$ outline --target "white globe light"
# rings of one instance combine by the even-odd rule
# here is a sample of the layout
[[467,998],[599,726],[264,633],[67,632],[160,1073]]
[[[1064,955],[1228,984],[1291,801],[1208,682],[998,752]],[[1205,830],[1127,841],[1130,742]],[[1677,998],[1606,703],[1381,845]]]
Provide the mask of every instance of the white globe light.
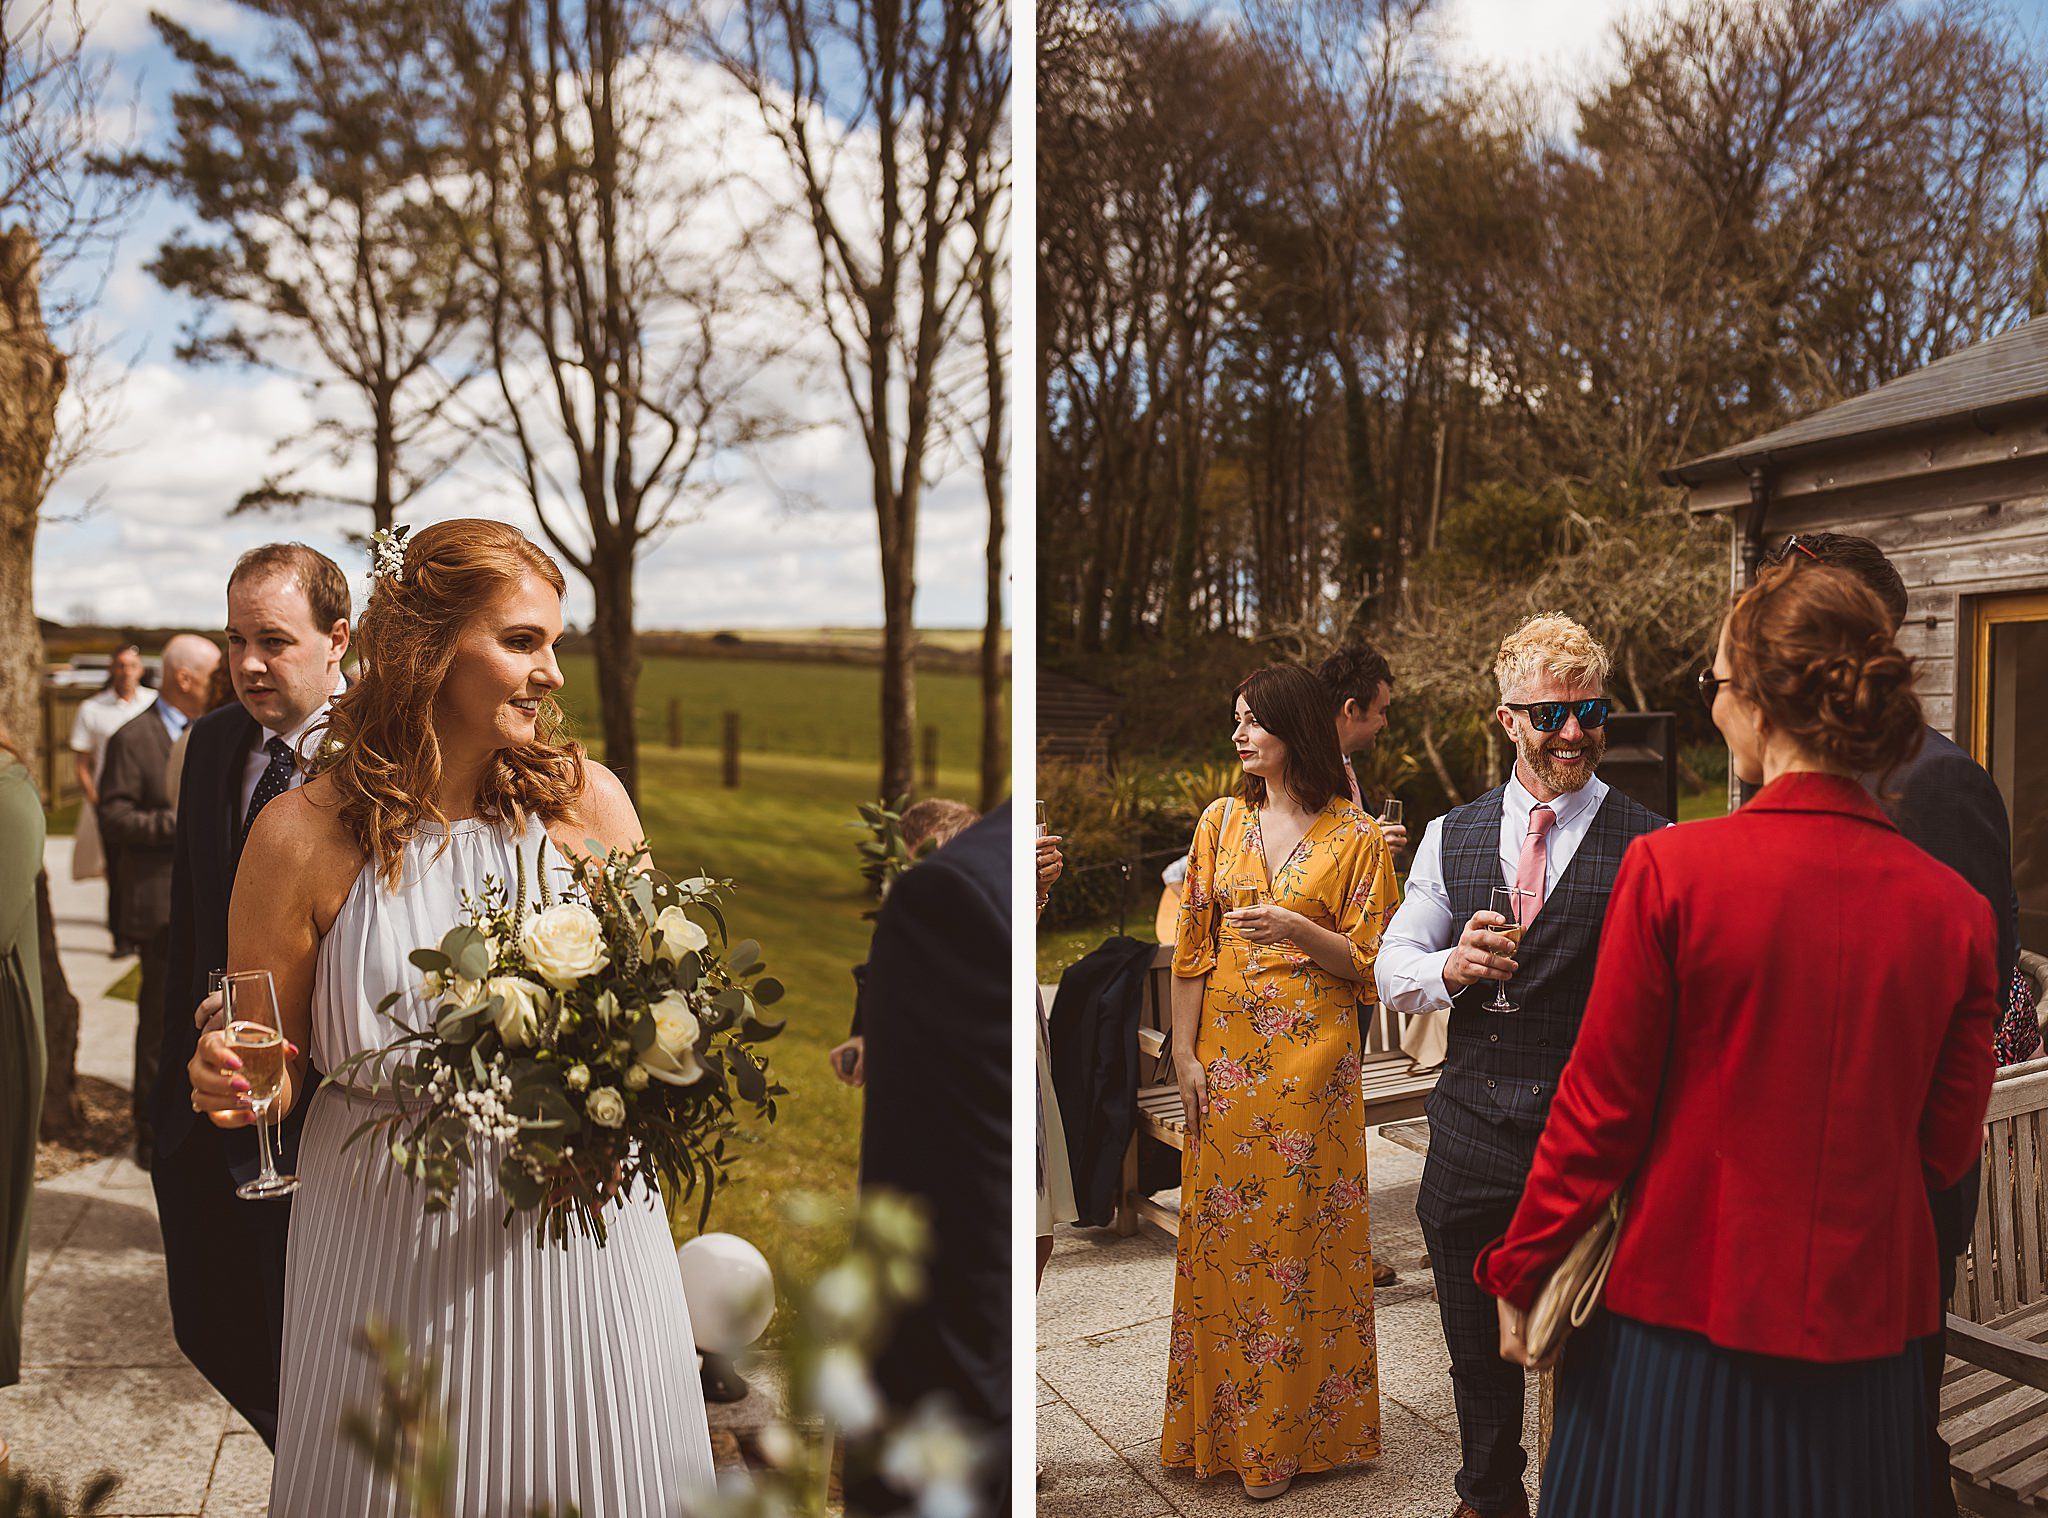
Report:
[[774,1311],[773,1275],[766,1259],[753,1244],[729,1233],[710,1233],[691,1238],[678,1248],[678,1262],[697,1348],[707,1353],[732,1357],[754,1342],[766,1330]]

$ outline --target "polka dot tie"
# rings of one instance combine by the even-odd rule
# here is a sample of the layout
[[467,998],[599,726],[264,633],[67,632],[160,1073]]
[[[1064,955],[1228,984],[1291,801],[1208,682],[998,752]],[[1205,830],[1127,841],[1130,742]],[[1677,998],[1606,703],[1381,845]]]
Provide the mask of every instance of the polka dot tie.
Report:
[[244,846],[258,815],[269,802],[289,789],[295,770],[295,759],[292,751],[282,738],[273,736],[264,746],[271,757],[255,788],[242,832],[242,842]]

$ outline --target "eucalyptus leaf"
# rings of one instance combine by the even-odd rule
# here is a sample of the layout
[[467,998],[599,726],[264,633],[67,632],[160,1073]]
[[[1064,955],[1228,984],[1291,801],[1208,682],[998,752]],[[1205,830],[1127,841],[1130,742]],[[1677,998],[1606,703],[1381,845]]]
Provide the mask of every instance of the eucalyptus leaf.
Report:
[[747,1042],[764,1042],[775,1037],[786,1028],[786,1021],[772,1023],[749,1016],[741,1024],[739,1036]]
[[502,1192],[515,1209],[526,1210],[538,1207],[546,1200],[548,1188],[545,1182],[534,1178],[516,1156],[508,1153],[500,1163],[499,1178]]
[[644,1054],[655,1044],[658,1031],[656,1020],[651,1013],[643,1011],[629,1023],[628,1031],[635,1055]]
[[435,1031],[438,1038],[445,1043],[466,1043],[473,1035],[480,1018],[478,1009],[456,1009],[443,1014],[436,1022]]
[[747,1005],[746,993],[737,988],[728,987],[715,995],[712,999],[712,1005],[733,1015],[738,1015],[746,1011]]
[[734,974],[746,974],[761,963],[761,945],[755,940],[750,938],[743,940],[734,947],[728,958],[728,965]]
[[781,999],[784,994],[785,988],[779,980],[769,977],[757,982],[751,990],[756,1002],[763,1006],[773,1005]]
[[731,1071],[735,1086],[742,1098],[757,1105],[766,1098],[767,1082],[762,1068],[752,1057],[736,1050],[731,1065]]
[[445,974],[451,967],[451,962],[448,956],[437,949],[431,948],[415,949],[408,957],[411,964],[424,972],[439,973]]

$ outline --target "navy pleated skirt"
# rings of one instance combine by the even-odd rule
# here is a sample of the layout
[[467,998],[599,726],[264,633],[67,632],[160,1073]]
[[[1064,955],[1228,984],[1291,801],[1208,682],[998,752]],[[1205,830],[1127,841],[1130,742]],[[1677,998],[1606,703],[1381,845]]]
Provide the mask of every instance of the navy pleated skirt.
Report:
[[1558,1379],[1555,1423],[1542,1485],[1540,1518],[1917,1518],[1929,1510],[1930,1460],[1919,1355],[1912,1349],[1882,1360],[1824,1364],[1736,1352],[1717,1347],[1701,1335],[1602,1313],[1570,1340]]

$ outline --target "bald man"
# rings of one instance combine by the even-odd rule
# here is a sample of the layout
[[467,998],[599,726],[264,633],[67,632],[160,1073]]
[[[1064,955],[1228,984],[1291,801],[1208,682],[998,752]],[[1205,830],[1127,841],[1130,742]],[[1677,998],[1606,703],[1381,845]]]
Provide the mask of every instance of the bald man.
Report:
[[166,644],[161,657],[162,675],[157,702],[114,733],[108,743],[100,779],[99,820],[109,857],[119,859],[119,868],[109,874],[119,887],[113,906],[116,936],[139,944],[141,969],[132,1097],[139,1165],[149,1169],[154,1149],[147,1116],[161,1042],[169,951],[170,895],[176,815],[166,780],[171,746],[191,722],[206,711],[206,692],[222,653],[211,640],[192,634],[177,634]]

